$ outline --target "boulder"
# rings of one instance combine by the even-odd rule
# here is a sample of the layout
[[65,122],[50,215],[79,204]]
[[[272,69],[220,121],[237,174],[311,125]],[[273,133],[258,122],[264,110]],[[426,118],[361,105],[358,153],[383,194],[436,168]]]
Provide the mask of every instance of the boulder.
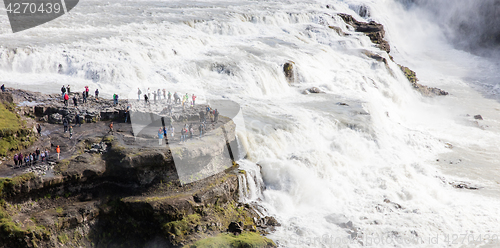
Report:
[[293,83],[295,79],[294,72],[294,62],[290,61],[288,62],[286,62],[283,66],[283,70],[286,78],[289,84]]
[[13,97],[11,93],[7,92],[0,92],[0,103],[6,102],[7,103],[12,103],[13,101]]
[[266,225],[271,226],[281,226],[281,225],[274,217],[270,216],[267,216],[263,218],[263,221]]
[[313,87],[307,90],[311,93],[324,93],[324,92],[320,90],[320,89],[316,87]]
[[62,124],[63,120],[63,116],[61,114],[57,113],[53,114],[51,114],[48,119],[49,123],[54,124]]
[[241,234],[241,233],[243,230],[242,225],[241,227],[240,223],[235,222],[231,222],[228,227],[227,231],[230,232],[234,234]]

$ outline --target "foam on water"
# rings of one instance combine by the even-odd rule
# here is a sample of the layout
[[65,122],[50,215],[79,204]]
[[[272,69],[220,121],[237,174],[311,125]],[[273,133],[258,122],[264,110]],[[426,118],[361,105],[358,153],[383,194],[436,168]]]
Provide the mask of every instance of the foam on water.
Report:
[[[63,84],[71,84],[73,91],[83,90],[83,86],[98,87],[104,96],[109,97],[115,92],[135,100],[137,87],[166,90],[199,94],[203,100],[228,98],[241,105],[245,128],[237,131],[239,142],[248,155],[240,162],[247,173],[240,177],[242,201],[256,203],[283,223],[270,237],[284,247],[330,247],[367,245],[365,238],[380,234],[384,237],[417,239],[439,236],[440,246],[446,246],[445,235],[473,233],[499,234],[499,170],[496,166],[500,146],[499,103],[474,91],[470,85],[475,67],[490,63],[484,59],[455,49],[442,34],[440,27],[426,20],[419,9],[408,10],[395,1],[348,0],[344,1],[153,1],[83,1],[69,14],[55,21],[25,32],[9,34],[7,20],[1,20],[0,79],[5,85],[56,93]],[[396,61],[416,70],[421,83],[450,91],[450,97],[424,98],[413,90],[397,65],[391,61],[386,65],[363,55],[368,51],[388,58],[387,54],[377,49],[366,36],[349,29],[335,13],[350,13],[360,20],[375,20],[384,24]],[[447,181],[462,180],[484,187],[478,192],[455,189]],[[294,61],[295,81],[290,86],[283,72],[283,63]],[[326,94],[303,95],[301,91],[312,86],[321,88]],[[369,15],[364,18],[355,13],[363,6],[369,9]],[[336,26],[350,35],[342,36],[327,26]],[[335,243],[337,238],[352,238],[348,244]],[[483,114],[484,121],[474,122],[474,114]]]

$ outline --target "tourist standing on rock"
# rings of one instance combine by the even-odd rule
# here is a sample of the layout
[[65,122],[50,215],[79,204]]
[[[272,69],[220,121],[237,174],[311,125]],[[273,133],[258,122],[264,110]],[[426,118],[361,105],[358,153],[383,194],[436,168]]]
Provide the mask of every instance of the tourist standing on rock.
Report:
[[41,152],[40,156],[41,160],[41,164],[42,163],[44,162],[45,154],[44,152]]
[[160,89],[157,89],[157,96],[159,101],[161,101],[161,93]]
[[41,132],[42,128],[40,124],[37,124],[37,127],[36,127],[38,135],[41,136]]
[[172,142],[174,139],[175,130],[174,126],[170,125],[171,135]]
[[153,91],[154,100],[154,104],[156,104],[157,95],[156,91]]
[[147,89],[147,95],[149,99],[150,97],[150,88]]
[[68,118],[64,118],[63,120],[64,132],[67,132],[68,127],[69,123],[67,119]]
[[63,85],[61,89],[62,95],[63,99],[66,92],[66,89],[64,85]]
[[192,96],[192,101],[193,106],[194,108],[195,104],[196,97],[193,93]]
[[213,113],[213,111],[210,111],[209,114],[209,118],[212,123],[214,122],[213,116],[214,118]]
[[142,93],[143,92],[139,89],[141,88],[138,88],[138,93],[137,91],[138,95],[138,101],[140,101],[140,97]]
[[173,107],[170,103],[167,108],[167,113],[168,111],[169,116],[172,116],[172,111]]
[[61,151],[59,145],[58,144],[56,150],[57,156],[58,161],[60,158],[60,153]]
[[75,126],[78,125],[79,125],[80,128],[81,126],[80,116],[78,113],[75,118]]
[[89,87],[87,86],[85,86],[84,95],[85,95],[85,99],[89,97],[88,94],[89,96]]
[[183,96],[182,101],[182,105],[184,111],[185,109],[185,105],[188,101],[188,97],[189,99],[188,94],[187,92],[186,95]]
[[0,88],[2,92],[5,92],[5,86],[3,83],[2,86]]
[[67,108],[68,104],[69,96],[66,92],[64,95],[64,104]]
[[180,98],[178,94],[176,93],[178,92],[174,92],[174,104],[177,104],[179,102],[180,104]]
[[20,152],[18,156],[18,165],[21,166],[22,166],[23,160],[23,156],[21,152]]
[[203,132],[203,125],[201,122],[198,128],[199,130],[199,136],[201,139]]
[[69,96],[70,92],[70,86],[68,83],[67,89],[67,93]]
[[167,99],[166,96],[166,89],[165,88],[161,91],[163,91],[163,99],[166,100]]
[[35,152],[36,156],[35,160],[38,161],[40,156],[40,152],[41,153],[39,148],[37,147]]
[[189,131],[190,137],[191,140],[193,137],[194,130],[192,126],[193,125],[190,125]]
[[149,105],[149,98],[146,94],[144,96],[146,106],[148,103]]
[[29,166],[32,166],[34,163],[34,158],[32,153],[30,153],[29,156]]
[[208,105],[207,104],[205,116],[206,114],[207,116],[210,111],[210,106]]
[[95,97],[97,101],[98,99],[99,91],[97,88],[95,91]]
[[161,128],[160,128],[158,132],[159,145],[161,146],[162,144],[163,136],[163,132]]
[[69,128],[70,139],[72,139],[73,133],[73,128],[71,124]]
[[16,153],[13,158],[15,166],[19,165],[18,164],[18,156]]
[[171,102],[171,93],[172,92],[168,91],[168,96],[167,103],[170,104]]
[[87,102],[88,92],[83,91],[82,94],[83,104],[85,104]]
[[214,119],[216,123],[218,120],[219,113],[217,109],[215,109],[214,114]]
[[112,121],[109,125],[110,130],[107,132],[110,133],[111,131],[112,136],[114,134],[113,127],[113,123]]
[[168,134],[167,129],[164,125],[163,128],[163,132],[166,144],[168,144]]
[[49,152],[47,148],[45,151],[45,157],[48,163],[49,156]]
[[184,138],[185,132],[184,134],[185,129],[183,128],[181,128],[181,133],[180,142],[183,142],[185,140]]
[[125,111],[125,123],[127,123],[129,116],[130,113],[129,113],[131,106],[132,105],[128,104]]
[[73,98],[74,106],[77,107],[78,107],[78,99],[77,99],[75,94]]
[[182,103],[182,108],[184,112],[185,110],[185,100],[183,96]]

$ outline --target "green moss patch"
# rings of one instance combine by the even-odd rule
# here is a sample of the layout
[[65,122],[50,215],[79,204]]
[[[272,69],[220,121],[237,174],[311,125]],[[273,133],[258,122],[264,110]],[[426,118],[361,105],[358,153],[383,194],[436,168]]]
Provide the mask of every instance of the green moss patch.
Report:
[[192,214],[187,216],[181,220],[177,221],[174,221],[164,224],[163,229],[165,232],[176,235],[181,237],[187,233],[191,228],[193,226],[199,225],[201,217],[197,214]]
[[6,156],[8,152],[12,151],[19,150],[32,144],[36,141],[36,137],[30,135],[32,132],[30,128],[26,128],[24,123],[18,115],[14,113],[15,107],[12,105],[8,105],[0,104],[0,156]]
[[229,248],[227,247],[236,248],[246,248],[269,247],[276,247],[276,244],[271,240],[256,233],[249,232],[245,232],[239,235],[227,234],[221,234],[215,237],[212,237],[200,240],[191,245],[183,247],[186,248],[196,248],[200,247],[207,248]]
[[11,178],[0,178],[0,197],[4,197],[8,195],[14,188],[15,186],[20,185],[21,185],[26,182],[35,178],[37,176],[33,173],[27,173]]

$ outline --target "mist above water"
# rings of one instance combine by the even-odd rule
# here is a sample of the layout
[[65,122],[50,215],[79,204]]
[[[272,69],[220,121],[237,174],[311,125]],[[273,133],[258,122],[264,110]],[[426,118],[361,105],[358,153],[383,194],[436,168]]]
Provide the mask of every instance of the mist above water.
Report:
[[459,48],[482,55],[492,55],[492,49],[495,56],[499,56],[500,42],[500,0],[455,0],[451,1],[445,0],[400,0],[409,8],[420,8],[426,12],[422,12],[443,28],[443,31],[450,40]]

